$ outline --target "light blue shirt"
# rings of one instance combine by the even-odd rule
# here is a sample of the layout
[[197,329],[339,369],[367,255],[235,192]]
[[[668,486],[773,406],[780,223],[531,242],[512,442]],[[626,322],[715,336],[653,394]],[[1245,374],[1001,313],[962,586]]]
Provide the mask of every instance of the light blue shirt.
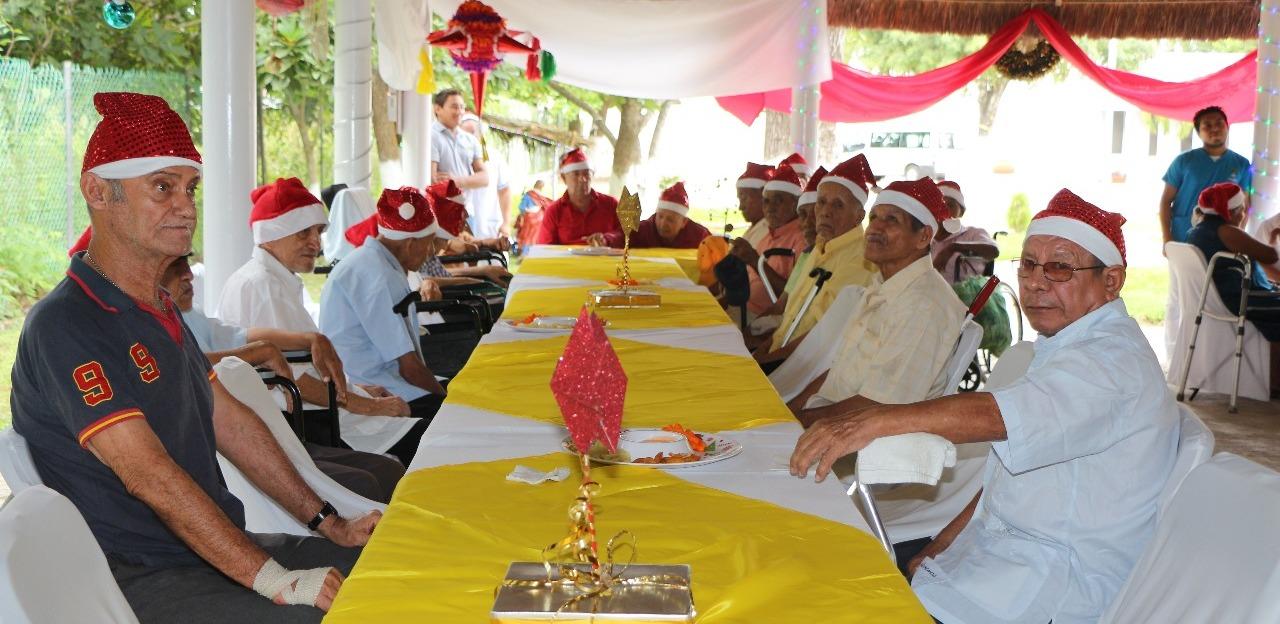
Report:
[[1153,351],[1121,300],[1115,300],[1081,318],[1053,336],[1037,339],[1033,361],[1024,377],[993,393],[1006,426],[1007,440],[994,443],[987,464],[982,495],[972,520],[943,553],[922,563],[911,583],[930,614],[948,624],[980,623],[1073,624],[1096,621],[1123,584],[1154,531],[1159,496],[1176,459],[1179,430],[1179,414]]
[[481,156],[482,152],[478,140],[472,135],[456,127],[452,131],[437,121],[433,124],[431,154],[431,160],[436,163],[439,172],[451,174],[455,177],[468,176],[474,173],[473,165]]
[[1252,187],[1252,170],[1250,160],[1229,149],[1215,161],[1204,148],[1196,148],[1183,153],[1173,160],[1162,179],[1167,184],[1178,189],[1172,204],[1171,232],[1175,241],[1186,242],[1188,233],[1192,225],[1192,217],[1200,192],[1212,185],[1221,182],[1234,182],[1249,193]]
[[247,333],[244,328],[224,322],[218,319],[206,316],[200,308],[195,307],[182,313],[183,319],[195,337],[201,351],[206,353],[232,350],[244,346],[247,342]]
[[329,338],[342,361],[347,375],[355,383],[380,385],[390,392],[410,402],[429,393],[400,377],[397,360],[401,355],[415,351],[402,317],[393,312],[392,307],[410,292],[406,272],[387,248],[375,238],[371,238],[341,261],[330,275],[323,288],[320,303],[320,330]]

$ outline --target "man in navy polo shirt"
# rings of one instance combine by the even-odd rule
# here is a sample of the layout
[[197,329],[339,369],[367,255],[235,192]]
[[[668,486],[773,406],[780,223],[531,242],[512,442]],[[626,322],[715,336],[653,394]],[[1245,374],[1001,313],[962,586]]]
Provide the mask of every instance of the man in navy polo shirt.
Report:
[[[123,593],[141,622],[319,621],[380,517],[376,512],[352,522],[341,518],[304,483],[261,420],[222,388],[174,305],[158,284],[166,266],[189,251],[196,221],[194,196],[201,169],[200,158],[181,119],[158,97],[127,93],[99,93],[93,98],[102,118],[86,150],[80,183],[95,231],[87,251],[73,257],[66,277],[26,318],[14,367],[12,402],[15,430],[26,438],[41,479],[75,503],[103,549]],[[220,451],[260,489],[327,539],[245,533],[243,506],[227,489],[214,454]]]

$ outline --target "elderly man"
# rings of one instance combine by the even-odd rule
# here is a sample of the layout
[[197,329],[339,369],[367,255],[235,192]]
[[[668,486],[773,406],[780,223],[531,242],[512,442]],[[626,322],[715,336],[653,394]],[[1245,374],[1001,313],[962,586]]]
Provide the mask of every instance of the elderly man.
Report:
[[759,243],[768,232],[768,227],[764,217],[764,209],[763,188],[773,174],[773,167],[747,162],[745,171],[737,180],[735,186],[740,210],[743,216],[750,224],[748,228],[741,236],[753,248]]
[[784,158],[779,164],[779,166],[787,166],[796,172],[802,187],[807,185],[811,175],[814,171],[812,167],[802,155],[796,152]]
[[[655,213],[640,223],[636,232],[631,235],[631,248],[651,248],[656,247],[690,249],[697,249],[701,241],[712,234],[707,228],[688,218],[689,202],[683,183],[679,181],[662,192]],[[600,241],[612,247],[619,248],[624,247],[624,238],[621,232],[604,235]]]
[[433,126],[431,140],[432,146],[431,179],[433,183],[452,179],[462,190],[479,189],[489,186],[489,178],[482,157],[482,150],[477,137],[459,128],[465,112],[465,106],[461,92],[456,89],[448,88],[433,95],[433,111],[436,122]]
[[966,210],[965,200],[958,183],[948,180],[937,184],[946,201],[950,217],[944,221],[936,235],[932,251],[934,266],[950,284],[954,284],[983,275],[986,263],[993,262],[998,256],[999,250],[995,241],[983,228],[962,225],[961,220]]
[[1018,270],[1021,299],[1029,321],[1040,334],[1029,369],[1022,378],[995,392],[966,393],[919,403],[843,412],[812,427],[799,441],[791,460],[792,473],[802,477],[816,461],[818,479],[825,477],[834,459],[862,448],[876,438],[911,432],[928,432],[956,442],[992,441],[981,494],[911,562],[914,590],[931,613],[943,622],[999,622],[1071,624],[1096,621],[1121,587],[1154,531],[1160,493],[1176,460],[1180,417],[1155,355],[1119,296],[1125,280],[1123,216],[1099,209],[1064,189],[1030,223]]
[[[190,252],[197,212],[194,200],[202,162],[181,119],[159,97],[128,93],[98,93],[94,105],[103,116],[87,145],[80,182],[95,233],[87,251],[72,258],[67,277],[29,313],[19,342],[13,373],[14,428],[25,438],[43,482],[75,503],[106,555],[118,585],[141,623],[183,621],[197,616],[205,622],[319,622],[380,516],[375,512],[352,522],[340,517],[304,483],[261,420],[225,391],[158,280],[169,263]],[[243,506],[227,489],[214,453],[231,461],[262,491],[325,538],[246,534]]]
[[819,376],[789,404],[805,427],[825,418],[874,405],[907,403],[941,395],[945,389],[946,363],[959,336],[965,309],[950,287],[932,267],[928,249],[941,220],[946,219],[947,211],[941,194],[929,178],[909,182],[894,182],[878,195],[871,210],[865,238],[865,257],[879,269],[864,296],[862,307],[850,321],[837,348],[831,369]]
[[[316,368],[331,378],[344,378],[343,366],[326,337],[318,333],[293,332],[271,328],[242,328],[205,315],[193,302],[192,272],[187,257],[180,257],[171,264],[162,277],[161,284],[177,306],[201,349],[213,365],[228,357],[237,357],[254,366],[265,367],[288,379],[294,379],[294,374],[282,350],[304,350],[312,352]],[[349,426],[342,434],[367,453],[303,442],[307,452],[323,472],[348,489],[366,498],[386,503],[406,470],[401,463],[383,455],[399,437],[379,436],[378,420],[392,417],[378,416],[357,416],[356,420],[374,421],[371,434],[363,434],[359,426]],[[317,387],[308,385],[309,393],[303,393],[304,401],[327,401],[327,394],[315,395]],[[404,403],[399,397],[367,398],[353,391],[348,398],[359,396],[362,400]],[[414,445],[422,433],[418,431],[412,437]],[[339,413],[344,420],[353,418]],[[408,419],[397,419],[401,423]]]
[[604,235],[620,233],[621,229],[616,212],[618,200],[608,195],[600,193],[590,187],[593,171],[585,154],[579,147],[563,155],[559,163],[559,172],[566,187],[565,194],[545,209],[536,244],[583,244],[592,239],[599,243]]
[[[798,176],[789,166],[780,165],[763,188],[765,217],[769,231],[754,248],[741,238],[733,241],[731,253],[749,267],[750,285],[750,295],[747,307],[753,318],[767,312],[776,301],[769,296],[769,290],[780,296],[796,262],[796,256],[803,252],[806,244],[797,216],[797,203],[803,189]],[[759,270],[759,258],[765,251],[777,248],[790,249],[794,254],[790,256],[781,255],[770,257],[764,264],[763,275]],[[766,279],[771,288],[765,288]]]
[[[377,237],[368,239],[332,272],[323,289],[321,299],[321,327],[345,361],[347,372],[354,381],[377,385],[407,401],[413,416],[429,420],[434,416],[445,396],[445,389],[418,355],[413,342],[417,337],[406,332],[403,320],[393,312],[393,306],[411,292],[406,272],[418,270],[434,252],[437,239],[451,238],[435,218],[427,198],[413,187],[384,190],[377,204]],[[439,287],[430,280],[423,280],[420,292],[424,299],[439,299]],[[407,451],[411,457],[416,448]]]
[[[309,299],[298,273],[311,273],[321,248],[320,237],[327,225],[322,206],[296,177],[260,186],[250,194],[255,204],[249,218],[255,245],[251,258],[230,276],[223,288],[217,316],[224,322],[243,328],[277,329],[308,334],[322,333],[308,310]],[[328,406],[327,380],[335,383],[343,441],[357,450],[378,454],[389,453],[401,458],[412,457],[426,424],[402,418],[410,415],[409,406],[383,388],[373,385],[362,385],[363,392],[348,392],[345,378],[320,375],[314,367],[298,367],[297,383],[307,403],[323,408]]]
[[[791,353],[832,304],[842,288],[851,285],[868,286],[875,273],[875,266],[864,257],[865,238],[861,224],[865,214],[864,205],[868,197],[868,189],[874,184],[875,178],[864,155],[858,154],[837,166],[829,173],[819,179],[816,192],[815,222],[816,238],[814,250],[804,256],[791,276],[797,280],[794,290],[788,292],[785,310],[778,328],[773,332],[767,347],[757,350],[756,359],[762,363],[780,362]],[[818,277],[810,275],[816,267],[830,273],[822,288],[814,294]]]

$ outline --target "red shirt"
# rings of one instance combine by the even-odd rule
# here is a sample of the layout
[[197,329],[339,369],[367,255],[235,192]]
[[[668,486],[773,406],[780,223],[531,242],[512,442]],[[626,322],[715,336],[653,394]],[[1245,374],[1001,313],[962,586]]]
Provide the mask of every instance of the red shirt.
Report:
[[569,199],[567,192],[560,198],[545,208],[540,230],[535,244],[583,244],[587,236],[595,233],[612,234],[620,234],[621,227],[616,212],[618,202],[614,197],[591,190],[589,208],[585,214],[575,209]]
[[[658,247],[688,249],[696,249],[704,238],[711,235],[708,229],[692,220],[688,220],[673,242],[668,243],[661,238],[657,227],[655,214],[640,222],[637,230],[631,237],[631,248],[651,248]],[[618,248],[623,247],[624,241],[621,232],[614,234],[608,234],[606,238],[610,246]]]

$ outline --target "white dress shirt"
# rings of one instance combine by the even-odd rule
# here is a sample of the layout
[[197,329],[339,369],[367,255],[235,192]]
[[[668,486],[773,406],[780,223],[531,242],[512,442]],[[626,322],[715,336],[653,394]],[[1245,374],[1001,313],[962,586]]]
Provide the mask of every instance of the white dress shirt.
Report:
[[1160,493],[1176,459],[1180,417],[1154,352],[1120,299],[1091,312],[1054,335],[1036,340],[1034,359],[1024,377],[993,393],[1006,426],[1007,440],[993,443],[985,474],[982,495],[972,520],[938,558],[924,560],[911,583],[930,614],[949,624],[976,623],[1076,624],[1096,621],[1119,590],[1153,534]]

